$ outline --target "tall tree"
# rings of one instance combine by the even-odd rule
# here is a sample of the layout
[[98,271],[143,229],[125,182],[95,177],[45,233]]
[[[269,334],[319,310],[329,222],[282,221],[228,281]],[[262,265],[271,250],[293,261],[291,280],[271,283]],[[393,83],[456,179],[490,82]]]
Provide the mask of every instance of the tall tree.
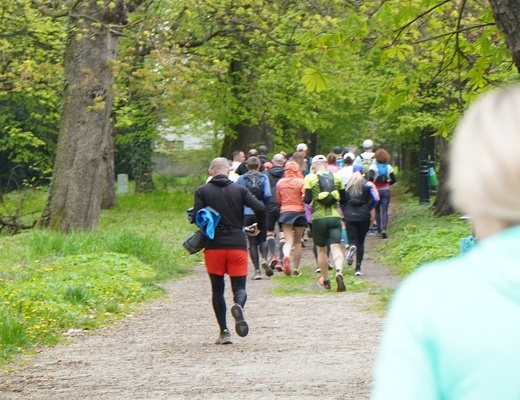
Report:
[[113,153],[110,117],[114,95],[113,86],[115,77],[112,69],[116,61],[118,44],[122,29],[126,25],[129,12],[142,1],[115,1],[79,0],[58,5],[54,2],[44,3],[37,0],[33,0],[33,4],[45,15],[52,17],[68,17],[71,28],[65,52],[64,65],[66,88],[64,94],[59,138],[48,205],[48,224],[50,228],[66,232],[77,230],[88,230],[97,226],[103,195],[104,183]]

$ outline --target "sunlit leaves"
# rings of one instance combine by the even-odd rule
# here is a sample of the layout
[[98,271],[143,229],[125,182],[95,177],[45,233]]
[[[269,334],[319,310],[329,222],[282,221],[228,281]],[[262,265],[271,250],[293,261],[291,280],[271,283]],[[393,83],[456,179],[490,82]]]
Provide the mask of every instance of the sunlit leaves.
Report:
[[301,79],[302,83],[304,83],[308,92],[312,92],[316,91],[318,93],[325,89],[329,80],[328,78],[318,71],[312,68],[307,68],[303,71],[303,75]]

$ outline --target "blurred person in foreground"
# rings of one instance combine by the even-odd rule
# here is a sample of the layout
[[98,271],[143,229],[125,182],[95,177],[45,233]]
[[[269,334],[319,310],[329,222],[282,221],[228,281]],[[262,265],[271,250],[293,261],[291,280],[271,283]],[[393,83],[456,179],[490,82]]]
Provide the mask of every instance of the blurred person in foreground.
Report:
[[246,336],[249,331],[249,327],[244,317],[243,309],[247,300],[246,283],[248,264],[247,241],[243,230],[244,206],[250,207],[254,212],[258,220],[256,234],[265,229],[265,208],[263,203],[255,198],[246,188],[234,183],[228,178],[229,168],[228,161],[224,158],[215,158],[210,162],[209,173],[213,178],[207,183],[195,190],[193,215],[203,208],[209,206],[219,213],[221,218],[215,229],[214,239],[205,238],[204,260],[211,284],[212,290],[212,303],[220,331],[216,344],[232,344],[232,339],[226,323],[226,304],[224,294],[225,282],[224,277],[226,273],[230,276],[234,304],[231,309],[231,313],[235,320],[235,329],[237,334],[242,337]]
[[488,92],[469,108],[459,124],[450,152],[450,172],[449,183],[453,205],[460,211],[470,216],[479,242],[470,251],[452,259],[435,262],[422,267],[402,283],[391,303],[375,368],[375,384],[372,395],[372,400],[445,399],[499,400],[520,399],[520,382],[518,371],[520,352],[520,265],[518,259],[518,244],[520,240],[520,160],[518,153],[520,146],[520,86]]

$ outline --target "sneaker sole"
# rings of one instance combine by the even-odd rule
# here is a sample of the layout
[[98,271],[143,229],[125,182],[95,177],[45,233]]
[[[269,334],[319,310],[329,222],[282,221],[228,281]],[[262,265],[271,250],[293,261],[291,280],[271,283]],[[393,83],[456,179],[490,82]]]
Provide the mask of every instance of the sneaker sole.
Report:
[[243,316],[243,312],[242,308],[238,305],[235,304],[231,309],[231,313],[232,315],[235,320],[235,330],[238,336],[243,337],[247,336],[249,331],[249,327]]
[[336,276],[337,288],[337,292],[342,292],[346,291],[346,287],[344,281],[344,279],[342,275],[338,275]]
[[357,250],[358,249],[354,250],[350,253],[348,254],[347,259],[347,265],[351,266],[353,263],[353,261],[357,251]]
[[223,345],[232,344],[232,342],[231,338],[227,337],[229,338],[220,338],[214,343],[218,345]]
[[283,271],[285,275],[291,275],[290,258],[291,257],[285,256],[283,260]]
[[274,273],[272,269],[271,269],[267,263],[268,262],[263,262],[262,265],[261,265],[265,272],[268,277],[271,277]]

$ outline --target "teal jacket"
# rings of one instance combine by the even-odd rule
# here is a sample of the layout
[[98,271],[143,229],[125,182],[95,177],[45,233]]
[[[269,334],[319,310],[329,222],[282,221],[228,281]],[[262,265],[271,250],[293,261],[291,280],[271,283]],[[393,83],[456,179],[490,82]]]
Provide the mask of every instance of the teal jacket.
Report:
[[420,268],[400,285],[391,303],[375,366],[375,380],[371,400],[431,400],[435,399],[466,400],[520,399],[520,226],[516,226],[481,241],[470,251],[456,258],[431,264]]

